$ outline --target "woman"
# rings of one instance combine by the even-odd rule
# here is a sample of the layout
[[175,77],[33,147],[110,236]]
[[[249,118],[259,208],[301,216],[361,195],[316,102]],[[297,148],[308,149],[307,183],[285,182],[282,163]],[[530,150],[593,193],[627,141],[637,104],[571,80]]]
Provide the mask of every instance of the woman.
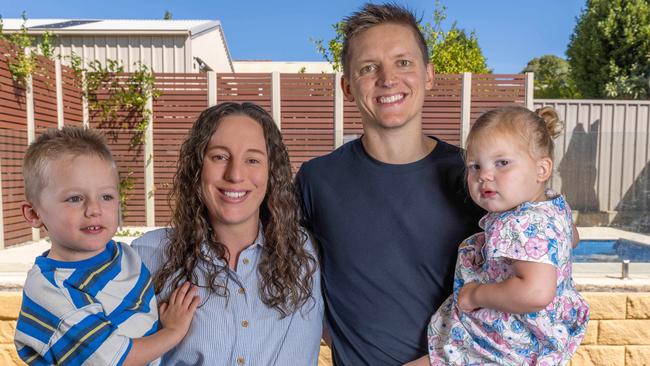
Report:
[[170,229],[155,230],[134,241],[134,246],[153,275],[157,295],[162,302],[172,289],[188,281],[198,286],[202,304],[197,310],[188,334],[178,346],[164,356],[163,362],[175,365],[316,365],[322,329],[323,306],[320,291],[319,273],[312,243],[298,224],[300,212],[292,181],[290,162],[280,134],[270,115],[254,104],[223,103],[205,110],[199,117],[182,146],[172,190],[172,198],[175,204]]

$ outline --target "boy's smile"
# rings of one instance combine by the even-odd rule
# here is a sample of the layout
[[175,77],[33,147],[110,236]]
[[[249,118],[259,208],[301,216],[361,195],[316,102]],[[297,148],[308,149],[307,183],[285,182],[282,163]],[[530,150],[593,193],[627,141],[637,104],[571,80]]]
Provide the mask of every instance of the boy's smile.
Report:
[[95,155],[84,155],[76,156],[66,155],[58,159],[48,161],[44,174],[47,182],[39,196],[38,202],[31,203],[31,209],[25,216],[33,227],[44,227],[47,231],[52,244],[48,257],[53,259],[67,261],[77,261],[87,259],[102,252],[109,241],[117,230],[119,197],[117,175],[113,164]]

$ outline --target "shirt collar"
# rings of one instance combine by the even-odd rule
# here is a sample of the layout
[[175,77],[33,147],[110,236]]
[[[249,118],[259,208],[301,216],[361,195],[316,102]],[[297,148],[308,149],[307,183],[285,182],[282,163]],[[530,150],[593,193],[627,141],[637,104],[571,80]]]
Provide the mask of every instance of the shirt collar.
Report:
[[265,240],[263,226],[261,222],[260,223],[258,228],[258,232],[257,236],[252,245],[263,247],[265,244]]
[[[256,248],[260,248],[264,246],[265,244],[265,240],[263,226],[261,222],[260,223],[258,228],[258,232],[257,236],[253,242],[248,248],[254,247]],[[209,252],[209,245],[205,242],[204,242],[201,249],[204,254],[208,254]]]

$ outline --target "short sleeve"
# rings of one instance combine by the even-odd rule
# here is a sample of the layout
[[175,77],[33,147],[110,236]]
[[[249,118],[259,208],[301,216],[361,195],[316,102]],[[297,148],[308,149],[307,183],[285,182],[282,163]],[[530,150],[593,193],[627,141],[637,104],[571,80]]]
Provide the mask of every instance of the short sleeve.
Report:
[[[123,362],[130,349],[132,342],[129,338],[116,333],[116,327],[106,318],[101,305],[94,303],[73,311],[61,318],[56,329],[46,324],[52,331],[48,342],[38,341],[38,318],[34,319],[21,310],[21,315],[25,317],[19,320],[15,340],[19,355],[29,365],[54,364],[119,365]],[[27,320],[32,320],[37,325],[29,324]]]
[[517,260],[551,264],[558,267],[558,237],[560,233],[555,224],[555,220],[551,220],[547,212],[534,207],[524,207],[494,220],[490,228],[486,228],[486,247],[485,254],[487,258],[493,258],[502,257]]

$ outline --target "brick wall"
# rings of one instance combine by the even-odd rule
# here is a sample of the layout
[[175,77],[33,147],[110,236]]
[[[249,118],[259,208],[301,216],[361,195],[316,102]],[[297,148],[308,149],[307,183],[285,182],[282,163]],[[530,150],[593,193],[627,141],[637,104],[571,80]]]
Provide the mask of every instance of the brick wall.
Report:
[[[590,305],[591,311],[591,317],[585,338],[569,366],[635,366],[650,365],[650,292],[638,293],[608,293],[591,292],[583,293]],[[13,337],[17,316],[20,306],[20,292],[0,292],[0,366],[23,365],[19,360],[13,344]],[[319,366],[331,366],[331,355],[327,347],[323,345],[319,359]]]

